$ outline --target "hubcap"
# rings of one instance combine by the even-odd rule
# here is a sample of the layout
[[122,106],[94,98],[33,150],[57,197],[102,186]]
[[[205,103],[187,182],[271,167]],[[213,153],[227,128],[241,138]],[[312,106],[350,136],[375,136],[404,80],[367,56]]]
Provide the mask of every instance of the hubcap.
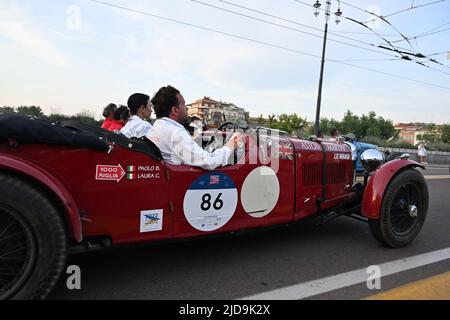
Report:
[[417,206],[413,205],[410,205],[409,208],[409,214],[411,218],[414,218],[418,216],[418,210]]

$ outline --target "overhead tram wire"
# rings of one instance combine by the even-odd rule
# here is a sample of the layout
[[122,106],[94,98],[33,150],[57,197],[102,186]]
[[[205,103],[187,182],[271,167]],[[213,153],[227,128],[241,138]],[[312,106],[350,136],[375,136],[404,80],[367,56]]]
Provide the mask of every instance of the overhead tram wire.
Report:
[[[317,35],[307,32],[276,23],[238,12],[206,3],[198,0],[189,0],[193,2],[229,13],[241,16],[261,22],[273,25],[293,31],[306,34],[312,36],[322,38],[322,36]],[[400,59],[411,61],[421,64],[416,61],[410,59],[406,59],[403,55],[399,56],[388,54],[373,50],[354,45],[333,39],[329,38],[329,42],[330,41],[336,42],[341,44],[355,47],[360,49],[377,53],[393,57]],[[218,1],[241,8],[261,14],[269,16],[286,21],[297,24],[299,23],[283,18],[269,14],[264,12],[240,5],[235,4],[231,2],[223,0],[216,0]],[[384,49],[389,49],[382,46],[371,44],[363,41],[364,44],[372,46],[377,48]],[[392,51],[400,53],[397,48],[391,45],[390,42],[383,38],[392,48],[391,52]],[[322,31],[321,29],[316,28],[312,27],[302,24],[299,25]],[[414,53],[403,51],[402,54],[414,55]],[[376,36],[380,37],[380,35],[371,29],[369,28]],[[350,38],[348,39],[361,42],[361,41]],[[305,4],[304,2],[295,0],[296,1]],[[356,21],[352,19],[354,22],[361,23]]]
[[[368,13],[375,16],[380,19],[381,19],[386,23],[391,26],[391,28],[395,30],[399,35],[401,37],[407,41],[410,45],[411,49],[413,49],[412,45],[403,34],[388,21],[384,19],[380,16],[374,13],[356,6],[340,0],[340,3],[342,3],[349,6],[361,11]],[[390,44],[388,40],[385,39],[382,35],[375,32],[364,23],[351,18],[346,18],[352,21],[362,25],[366,27],[384,41]],[[310,7],[312,6],[312,5],[303,1],[298,0],[294,0],[294,1]],[[324,11],[324,9],[320,8],[318,9]]]
[[[304,24],[288,19],[265,12],[244,6],[228,1],[222,0],[217,0],[217,1],[256,13],[290,23],[321,32],[323,32],[323,30],[319,28],[314,27]],[[202,2],[198,0],[191,0],[191,1],[207,6],[213,7],[220,10],[225,11],[250,18],[251,19],[255,19],[266,22],[272,24],[272,22],[268,22],[264,20],[251,16],[247,16],[247,15],[216,6]],[[334,32],[328,32],[328,33],[338,37],[359,43],[372,47],[378,48],[378,46],[361,40],[345,36],[340,35]],[[290,27],[275,24],[281,27],[288,28]],[[305,31],[295,30],[302,33],[306,33]],[[346,45],[352,45],[347,43],[342,43]],[[313,35],[317,37],[319,35]],[[333,41],[338,41],[336,40],[330,40]],[[379,52],[377,53],[384,54]]]
[[[396,49],[389,40],[385,39],[382,35],[378,33],[368,26],[362,22],[352,18],[343,16],[341,17],[344,18],[348,20],[358,24],[366,28],[389,45],[393,50],[391,51],[396,51]],[[390,22],[383,20],[387,23],[397,32],[398,32],[403,39],[406,39],[410,45],[411,49],[414,50],[411,44],[405,36],[394,27],[392,25]],[[361,8],[346,3],[341,0],[340,2],[348,5],[362,11],[376,16],[379,17],[379,16],[371,12]],[[298,0],[294,0],[294,1],[310,7],[312,6],[312,5],[302,1]],[[377,47],[385,49],[385,47],[379,46]],[[319,8],[319,10],[325,11],[324,10],[324,9]],[[412,52],[411,55],[415,55]]]
[[431,57],[429,56],[434,56],[439,55],[446,54],[450,53],[450,50],[446,50],[448,51],[437,52],[437,53],[428,54],[425,56]]
[[[213,5],[197,0],[190,0],[190,1],[206,6],[223,11],[233,14],[245,17],[246,18],[272,25],[292,31],[293,31],[311,36],[322,39],[322,36],[311,33],[287,26],[259,18],[234,11],[224,8]],[[335,42],[340,44],[357,48],[363,50],[383,55],[399,58],[402,58],[397,56],[380,51],[359,46],[338,40],[329,38],[329,41]],[[376,48],[379,46],[350,38],[351,40],[363,43],[366,45]],[[321,31],[323,31],[318,28],[313,28]]]
[[[427,59],[425,55],[418,53],[413,52],[409,52],[405,50],[401,50],[397,47],[392,44],[395,41],[390,41],[386,39],[364,23],[365,22],[358,21],[352,18],[343,16],[343,18],[358,24],[368,29],[375,34],[390,46],[390,48],[380,45],[378,47],[383,49],[392,51],[402,55],[402,59],[409,60],[421,65],[421,62],[413,60],[408,56],[414,56],[412,57],[423,59]],[[414,52],[414,49],[408,38],[406,37],[399,31],[388,21],[384,19],[385,18],[374,13],[356,6],[348,3],[341,0],[340,2],[347,5],[364,12],[368,13],[377,17],[381,19],[391,26],[395,30],[401,35],[403,39],[407,41]],[[449,67],[444,64],[434,59],[429,59],[427,60],[431,62],[445,67]],[[294,1],[311,7],[311,4],[298,0],[294,0]],[[325,10],[320,8],[319,8],[319,10]],[[442,1],[446,1],[448,0],[440,0]]]
[[450,26],[449,28],[444,29],[432,32],[431,32],[424,34],[419,35],[412,38],[413,39],[421,38],[427,36],[443,32],[450,30]]
[[[444,27],[450,24],[450,22],[447,23],[442,25],[441,25],[430,30],[422,33],[418,35],[413,37],[409,37],[410,40],[418,40],[416,39],[443,32],[450,30],[450,27],[445,29],[439,30],[439,29]],[[393,43],[396,43],[404,41],[403,39],[399,40],[395,40],[391,42]]]
[[[277,26],[282,28],[320,38],[323,37],[318,35],[313,34],[283,25],[245,14],[220,7],[197,0],[190,0],[190,1],[219,10],[229,13],[241,16],[261,22]],[[448,73],[427,66],[419,62],[409,59],[405,59],[404,55],[398,56],[384,53],[354,45],[333,39],[329,38],[329,41],[331,41],[369,51],[389,56],[396,58],[414,62],[420,65],[425,66],[431,69],[442,73],[446,74]],[[284,20],[291,21],[286,19],[275,16],[253,9],[239,5],[235,6],[242,8],[262,14],[269,15],[276,18]],[[390,42],[383,38],[387,43],[391,45],[392,49],[391,51],[397,52],[402,54],[406,54],[415,55],[412,53],[404,51],[400,51],[396,48],[390,44]],[[218,1],[232,5],[234,4],[228,1],[222,0],[216,0]],[[380,35],[370,28],[364,25],[364,27],[368,28],[376,35],[380,38]],[[382,46],[378,46],[371,44],[367,44],[378,48],[385,49],[389,49]],[[345,18],[350,19],[355,22],[361,23],[350,18],[344,17]],[[433,61],[429,60],[432,62],[437,62],[433,60]]]
[[[436,4],[438,3],[448,1],[446,0],[437,0],[439,1],[435,1],[427,3],[420,5],[415,6],[413,5],[410,7],[393,13],[386,15],[382,16],[385,18],[387,18],[404,12],[420,8],[426,6]],[[364,22],[364,23],[368,23],[373,22],[379,19],[380,18],[374,18],[376,19],[369,20]],[[413,3],[414,5],[414,2]]]
[[112,7],[123,10],[152,17],[157,19],[164,20],[195,28],[220,34],[239,39],[272,47],[296,53],[305,55],[316,58],[321,58],[320,56],[295,49],[285,47],[267,42],[258,40],[235,34],[218,30],[212,28],[206,27],[175,19],[154,14],[148,12],[119,5],[105,1],[99,0],[87,0],[89,1],[106,6]]
[[[398,32],[401,37],[407,41],[410,46],[412,50],[414,50],[413,46],[407,38],[407,37],[402,34],[396,27],[382,16],[374,13],[365,9],[359,7],[351,4],[347,2],[340,0],[341,3],[349,6],[356,9],[374,16],[386,23],[397,32]],[[362,25],[367,25],[363,22],[361,22]],[[383,40],[385,40],[384,38],[380,36]],[[440,1],[444,1],[446,0],[442,0]]]
[[[247,7],[233,3],[229,1],[221,0],[216,0],[233,6],[235,6],[247,10],[278,19],[309,28],[319,31],[323,31],[321,29],[302,24],[288,19],[282,18],[278,16]],[[221,10],[233,13],[253,19],[260,20],[264,21],[264,20],[250,16],[240,13],[235,12],[227,9],[204,3],[198,0],[191,0],[191,1],[208,6]],[[369,29],[375,35],[380,38],[388,44],[392,48],[395,53],[396,47],[393,46],[391,42],[384,38],[382,34],[379,34],[373,30],[369,27],[360,22],[350,18],[344,17],[351,20]],[[343,36],[332,32],[328,32],[329,34],[365,44],[366,45],[378,48],[387,49],[384,47],[352,38]],[[298,0],[293,1],[300,3],[309,7],[312,7],[312,5],[308,3]],[[407,52],[408,55],[414,56],[418,58],[424,58],[415,53]],[[304,31],[296,30],[297,32],[305,33]],[[405,38],[405,36],[400,33],[401,37]],[[319,10],[325,11],[323,8],[319,8]],[[290,29],[290,27],[281,26],[282,27]],[[336,41],[338,40],[330,39],[330,41]],[[405,59],[401,55],[400,59]],[[274,23],[265,21],[270,24]],[[394,57],[394,55],[388,55]],[[279,26],[279,24],[274,24]],[[316,37],[318,35],[313,35]],[[347,43],[346,45],[351,45]],[[361,47],[355,46],[359,48]]]
[[335,61],[344,62],[367,62],[384,61],[394,61],[398,62],[399,60],[395,58],[390,58],[392,59],[387,58],[385,59],[340,59]]
[[[123,6],[100,0],[88,0],[91,2],[106,6],[123,10],[135,13],[152,17],[157,19],[164,20],[175,23],[211,32],[216,33],[243,40],[283,50],[302,55],[304,55],[320,59],[322,58],[317,55],[286,47],[238,35],[202,26],[197,25],[179,20],[154,14],[144,11]],[[434,87],[443,89],[450,90],[450,87],[447,87],[411,78],[370,68],[360,66],[345,62],[340,62],[339,60],[331,59],[326,59],[328,61],[348,66],[390,76],[396,78],[401,79]]]
[[[335,32],[337,33],[352,34],[366,35],[370,35],[374,36],[374,34],[373,33],[365,32],[348,31],[336,30]],[[385,37],[399,37],[399,35],[387,34],[379,34]]]
[[436,30],[438,30],[450,24],[450,22],[448,22],[444,24],[437,27],[431,29],[427,31],[420,35],[418,36],[424,35],[422,34],[427,34]]
[[[289,19],[258,10],[228,1],[222,0],[215,0],[220,2],[243,9],[256,13],[270,17],[287,22],[318,31],[323,32],[323,30],[319,28],[300,23],[296,21]],[[345,36],[340,35],[339,33],[352,33],[359,34],[374,35],[371,33],[354,32],[336,31],[332,31],[334,32],[329,31],[328,33],[333,35],[339,37],[349,40],[361,43],[364,43],[368,45],[372,45],[372,44],[353,38]],[[308,6],[312,6],[310,4],[297,0],[293,0],[295,1]],[[398,35],[393,35],[389,34],[389,35],[382,34],[383,36],[396,37],[401,37]],[[325,11],[325,10],[320,8],[320,10]]]
[[327,59],[327,61],[342,64],[356,68],[357,68],[377,73],[382,74],[401,79],[415,82],[427,85],[441,88],[450,90],[450,87],[446,87],[439,85],[429,83],[424,81],[418,80],[403,76],[373,69],[353,64],[333,59]]

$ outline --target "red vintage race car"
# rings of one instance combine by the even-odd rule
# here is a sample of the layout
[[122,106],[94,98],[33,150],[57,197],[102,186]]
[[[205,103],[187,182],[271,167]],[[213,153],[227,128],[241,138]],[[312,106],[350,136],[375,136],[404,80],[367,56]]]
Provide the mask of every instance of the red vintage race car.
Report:
[[[259,128],[246,131],[245,140],[235,152],[236,163],[210,172],[199,168],[183,165],[175,166],[164,162],[158,148],[150,141],[126,138],[99,128],[75,122],[52,123],[48,121],[14,114],[0,115],[0,299],[44,298],[52,289],[64,268],[67,256],[74,249],[86,249],[125,244],[148,243],[163,240],[195,237],[274,225],[281,225],[313,217],[329,220],[341,216],[350,216],[367,222],[374,237],[386,246],[401,247],[410,244],[422,228],[428,209],[428,189],[423,176],[417,169],[422,167],[406,157],[386,163],[382,154],[377,150],[371,149],[361,156],[366,172],[364,184],[355,182],[351,149],[348,145],[316,140],[306,140],[283,137],[278,132]],[[209,141],[205,147],[210,149],[213,144]]]

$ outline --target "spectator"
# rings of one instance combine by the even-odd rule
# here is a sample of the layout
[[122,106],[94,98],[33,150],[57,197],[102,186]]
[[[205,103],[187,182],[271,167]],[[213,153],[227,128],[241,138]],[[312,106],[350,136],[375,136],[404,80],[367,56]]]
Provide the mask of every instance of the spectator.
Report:
[[423,142],[420,142],[418,146],[418,154],[419,160],[421,164],[427,164],[426,159],[427,155],[427,151]]
[[139,93],[135,93],[129,97],[128,102],[128,106],[131,116],[125,126],[119,131],[124,135],[129,138],[133,137],[140,138],[147,135],[151,131],[152,125],[145,119],[149,120],[151,115],[152,109],[152,105],[149,96],[144,94]]
[[114,132],[119,133],[122,128],[124,127],[127,122],[129,118],[129,111],[128,107],[124,106],[120,106],[120,107],[116,109],[114,113],[114,117],[113,121],[108,130]]
[[113,116],[114,112],[117,108],[117,105],[110,103],[105,107],[103,111],[103,115],[105,118],[105,119],[101,127],[102,128],[108,130],[109,130],[109,128],[113,122]]

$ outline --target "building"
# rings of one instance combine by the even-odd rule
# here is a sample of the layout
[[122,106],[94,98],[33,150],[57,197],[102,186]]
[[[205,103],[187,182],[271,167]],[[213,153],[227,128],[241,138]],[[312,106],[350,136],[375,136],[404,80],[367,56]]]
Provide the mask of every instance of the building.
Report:
[[218,102],[209,98],[210,97],[204,97],[204,98],[197,100],[196,101],[192,103],[187,105],[188,109],[188,115],[191,116],[196,116],[202,119],[206,120],[211,118],[210,112],[210,108],[211,110],[215,110],[217,106]]
[[399,131],[399,140],[401,140],[409,143],[413,145],[417,145],[419,142],[419,136],[421,136],[427,134],[427,130],[426,125],[425,123],[409,123],[407,124],[403,123],[399,123],[394,126],[395,129]]
[[234,104],[221,101],[214,100],[209,97],[204,97],[188,105],[188,112],[189,116],[196,116],[204,120],[208,125],[217,126],[225,122],[231,122],[236,123],[241,126],[246,126],[249,114],[245,109],[238,107]]

